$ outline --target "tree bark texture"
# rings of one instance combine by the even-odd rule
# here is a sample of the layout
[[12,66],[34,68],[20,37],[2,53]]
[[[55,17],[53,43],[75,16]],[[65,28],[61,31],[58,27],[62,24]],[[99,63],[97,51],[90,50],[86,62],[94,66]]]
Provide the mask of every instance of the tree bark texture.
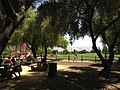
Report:
[[36,53],[35,47],[33,45],[31,48],[33,55],[34,58],[37,58]]
[[0,33],[0,55],[1,55],[3,51],[11,36],[15,30],[24,18],[25,13],[29,8],[34,1],[35,0],[25,0],[28,2],[20,6],[22,7],[19,8],[19,12],[15,12],[15,10],[14,9],[18,7],[13,7],[11,2],[9,1],[11,0],[1,0],[1,2],[6,14],[5,23],[3,30],[1,31],[4,31]]
[[44,58],[46,63],[47,57],[47,47],[45,45],[45,53]]

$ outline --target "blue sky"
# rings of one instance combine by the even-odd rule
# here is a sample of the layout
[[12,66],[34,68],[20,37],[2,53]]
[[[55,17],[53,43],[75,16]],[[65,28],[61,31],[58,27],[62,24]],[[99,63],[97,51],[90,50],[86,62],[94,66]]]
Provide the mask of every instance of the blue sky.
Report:
[[[72,46],[69,44],[67,48],[69,51],[76,49],[77,50],[83,50],[84,49],[90,51],[92,48],[92,42],[90,37],[86,36],[83,38],[79,38],[79,39],[74,41]],[[102,43],[100,42],[100,38],[98,38],[97,41],[97,47],[100,47],[102,50]],[[68,36],[64,37],[68,40],[69,40],[69,37]]]

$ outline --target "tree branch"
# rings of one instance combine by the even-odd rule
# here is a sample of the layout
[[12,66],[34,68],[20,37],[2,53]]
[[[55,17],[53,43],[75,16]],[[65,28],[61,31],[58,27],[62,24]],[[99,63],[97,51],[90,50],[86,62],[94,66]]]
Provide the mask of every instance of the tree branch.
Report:
[[110,46],[107,41],[105,34],[105,32],[102,32],[101,35],[103,39],[108,46],[109,47]]
[[114,19],[107,25],[103,27],[97,35],[96,38],[103,32],[107,30],[111,25],[116,24],[114,23],[120,19],[120,16],[118,16],[118,17]]
[[[7,25],[6,26],[3,31],[5,32],[0,33],[0,48],[1,46],[0,51],[0,56],[3,51],[9,39],[15,30],[16,28],[20,23],[23,19],[25,14],[24,13],[28,10],[30,6],[34,1],[35,0],[25,0],[27,1],[31,1],[29,2],[28,2],[19,9],[21,10],[17,13],[13,11],[13,7],[11,7],[11,5],[9,1],[10,0],[2,0],[2,4],[4,5],[3,9],[4,7],[7,15],[8,16],[9,16],[14,18],[12,22],[11,22]],[[11,15],[15,14],[15,16],[14,17]],[[10,6],[7,6],[8,5]]]
[[1,0],[2,4],[3,7],[5,11],[7,16],[9,17],[13,17],[14,14],[15,16],[15,12],[9,0]]
[[118,16],[118,17],[112,20],[107,26],[103,27],[102,31],[104,31],[108,29],[111,25],[115,24],[116,21],[120,19],[120,16]]
[[116,43],[120,32],[120,30],[117,32],[116,32],[115,36],[111,45],[111,46],[115,46]]

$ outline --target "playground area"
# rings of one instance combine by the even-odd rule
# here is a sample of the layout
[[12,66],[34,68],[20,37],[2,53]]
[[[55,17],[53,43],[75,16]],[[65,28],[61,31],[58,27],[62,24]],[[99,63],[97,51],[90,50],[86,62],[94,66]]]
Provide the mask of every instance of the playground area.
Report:
[[57,63],[57,77],[51,78],[48,77],[48,71],[31,71],[31,67],[27,66],[22,66],[23,70],[21,73],[21,77],[20,79],[2,80],[0,82],[0,86],[1,90],[119,90],[120,88],[120,69],[115,71],[112,71],[112,74],[110,79],[106,79],[99,77],[98,76],[98,70],[99,72],[102,68],[100,62],[70,62],[60,61],[56,61],[53,63]]

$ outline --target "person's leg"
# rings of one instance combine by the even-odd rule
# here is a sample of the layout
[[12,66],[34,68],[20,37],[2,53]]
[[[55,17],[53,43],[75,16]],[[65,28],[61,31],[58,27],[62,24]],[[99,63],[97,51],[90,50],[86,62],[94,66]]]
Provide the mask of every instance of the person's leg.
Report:
[[16,73],[16,68],[14,67],[12,71],[12,73],[15,77],[16,79],[18,77]]
[[21,76],[19,70],[18,73],[19,77],[18,75],[19,78]]
[[12,73],[15,77],[16,79],[18,77],[15,72],[16,71],[12,71]]

